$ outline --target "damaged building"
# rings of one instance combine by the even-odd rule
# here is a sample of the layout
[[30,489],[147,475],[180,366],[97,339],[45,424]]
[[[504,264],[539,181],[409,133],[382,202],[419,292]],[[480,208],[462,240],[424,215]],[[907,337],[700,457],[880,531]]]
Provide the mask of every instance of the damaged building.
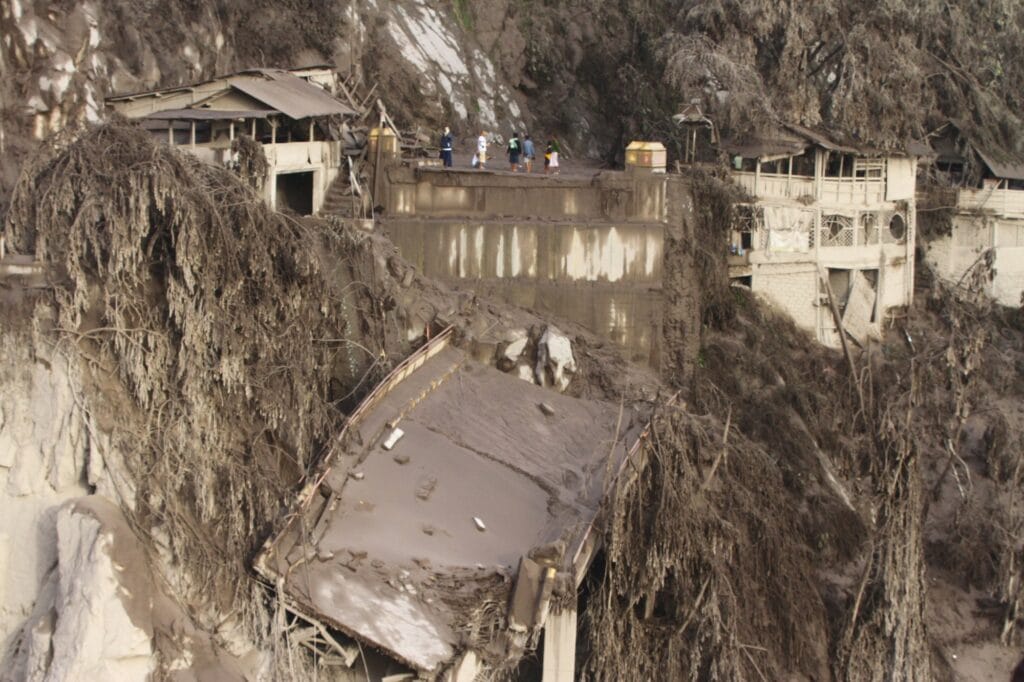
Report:
[[726,142],[720,146],[730,157],[730,176],[751,198],[741,206],[731,236],[729,263],[730,278],[764,296],[829,347],[840,345],[839,324],[858,341],[877,334],[889,308],[907,305],[912,301],[914,269],[915,183],[918,150],[887,152],[849,143],[838,143],[822,133],[797,125],[785,125],[772,137]]
[[238,161],[234,145],[237,137],[246,135],[261,143],[268,167],[263,187],[264,199],[273,208],[287,208],[302,215],[314,214],[321,209],[330,186],[346,166],[347,121],[356,115],[355,109],[331,95],[336,81],[334,71],[326,66],[292,69],[252,69],[194,84],[109,97],[106,101],[108,109],[137,121],[157,138],[191,153],[206,162],[228,165]]
[[1007,151],[993,149],[978,140],[963,123],[951,122],[936,132],[931,142],[935,153],[934,176],[941,187],[950,190],[942,194],[940,210],[952,209],[949,234],[931,239],[926,248],[926,259],[941,277],[954,283],[960,281],[968,270],[989,252],[992,256],[993,273],[987,292],[1005,306],[1020,306],[1024,289],[1024,158]]
[[[306,643],[336,665],[353,669],[358,679],[474,681],[515,670],[527,653],[535,677],[546,682],[569,682],[575,678],[577,591],[599,547],[601,505],[643,433],[642,415],[616,405],[566,396],[480,363],[450,342],[450,329],[437,336],[391,372],[350,417],[318,472],[310,478],[287,517],[287,523],[267,542],[256,563],[257,571],[278,590],[309,633]],[[535,368],[539,382],[558,386],[563,366],[556,353],[545,353]]]

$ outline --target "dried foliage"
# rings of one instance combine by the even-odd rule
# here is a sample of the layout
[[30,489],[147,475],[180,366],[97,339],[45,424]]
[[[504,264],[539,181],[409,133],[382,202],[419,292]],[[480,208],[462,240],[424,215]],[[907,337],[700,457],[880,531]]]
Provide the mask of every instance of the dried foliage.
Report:
[[695,257],[694,262],[701,287],[701,319],[703,323],[719,329],[734,317],[735,311],[733,294],[730,289],[726,257],[727,251],[720,246],[729,242],[729,231],[734,222],[736,204],[739,200],[741,190],[724,176],[717,176],[703,169],[689,169],[686,176],[689,180],[695,213],[694,240]]
[[[990,595],[993,635],[1014,643],[1022,611],[1022,447],[1014,436],[1022,415],[1002,417],[1024,387],[1001,369],[1009,358],[1024,362],[1019,315],[998,312],[982,291],[991,276],[990,259],[982,258],[957,288],[933,282],[883,345],[865,348],[850,366],[842,356],[817,346],[806,334],[741,290],[732,290],[732,316],[706,329],[688,409],[708,415],[699,419],[667,408],[657,416],[644,467],[621,493],[607,537],[603,573],[592,586],[583,610],[588,679],[647,678],[688,679],[783,679],[790,673],[855,681],[933,679],[933,647],[926,624],[927,571],[935,569],[964,575]],[[791,580],[789,591],[777,598],[776,572],[762,569],[765,561]],[[792,622],[791,606],[815,623],[811,632]],[[750,511],[759,507],[770,524],[756,525]],[[969,427],[984,435],[966,436]]]
[[[384,351],[359,345],[366,338],[384,339],[381,310],[369,285],[362,283],[364,262],[354,241],[321,225],[297,222],[272,212],[233,174],[156,143],[140,128],[116,121],[89,130],[77,140],[54,142],[26,169],[13,200],[6,229],[16,249],[35,253],[60,273],[55,292],[59,336],[72,343],[93,381],[95,410],[108,403],[122,406],[110,422],[110,446],[103,453],[112,468],[119,452],[133,489],[121,491],[126,512],[138,532],[180,565],[188,581],[182,593],[214,603],[223,614],[259,603],[248,570],[248,562],[293,489],[338,427],[342,415],[334,403]],[[250,622],[266,622],[258,607]]]
[[231,150],[235,156],[238,173],[243,182],[257,192],[261,191],[267,179],[269,171],[269,164],[263,149],[263,145],[248,135],[240,135],[233,140]]
[[652,434],[642,453],[646,465],[637,482],[622,493],[606,535],[604,574],[594,577],[600,584],[591,595],[583,624],[590,636],[584,680],[643,679],[710,680],[781,679],[786,671],[801,670],[815,678],[827,669],[826,651],[819,645],[820,633],[826,629],[825,610],[815,583],[810,552],[801,541],[801,518],[794,498],[789,495],[771,454],[715,419],[697,419],[676,408],[664,408],[653,422]]
[[966,0],[894,0],[869,4],[848,0],[770,2],[766,0],[612,0],[564,0],[560,2],[528,2],[509,5],[529,38],[525,69],[544,126],[563,125],[562,134],[575,134],[584,119],[587,131],[599,134],[613,152],[639,136],[655,135],[672,149],[674,133],[668,119],[682,104],[697,100],[726,136],[740,136],[763,129],[778,120],[825,127],[837,136],[881,147],[900,146],[912,139],[921,140],[950,117],[972,122],[985,136],[983,147],[1024,153],[1021,112],[1024,104],[1024,8],[1013,0],[977,3]]

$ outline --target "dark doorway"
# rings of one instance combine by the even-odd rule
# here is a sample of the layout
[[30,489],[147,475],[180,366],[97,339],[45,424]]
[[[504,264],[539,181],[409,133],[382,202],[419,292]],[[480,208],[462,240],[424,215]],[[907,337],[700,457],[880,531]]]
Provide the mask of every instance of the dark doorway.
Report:
[[281,174],[277,176],[276,185],[276,205],[279,210],[289,209],[300,215],[311,215],[313,211],[313,172]]

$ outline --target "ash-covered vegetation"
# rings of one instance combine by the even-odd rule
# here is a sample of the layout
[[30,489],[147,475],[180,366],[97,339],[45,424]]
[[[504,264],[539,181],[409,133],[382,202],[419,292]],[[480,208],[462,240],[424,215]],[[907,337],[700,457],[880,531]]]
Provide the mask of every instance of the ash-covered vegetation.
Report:
[[[892,0],[876,3],[835,0],[809,3],[730,0],[670,2],[666,0],[572,0],[549,2],[504,3],[517,28],[528,39],[521,88],[537,98],[537,109],[545,123],[560,126],[566,135],[597,132],[602,135],[612,156],[631,139],[667,139],[677,134],[669,118],[683,103],[698,102],[726,136],[742,136],[780,120],[828,129],[838,136],[886,148],[922,139],[950,117],[966,121],[989,139],[993,148],[1022,149],[1020,112],[1024,103],[1024,6],[1010,0],[980,3],[963,0]],[[591,130],[580,130],[581,118]]]
[[25,171],[12,202],[5,229],[13,249],[35,254],[53,268],[56,321],[50,336],[79,359],[89,387],[89,407],[108,425],[108,459],[123,458],[119,491],[128,520],[155,553],[161,552],[180,568],[180,596],[214,604],[215,612],[234,613],[255,630],[268,626],[262,591],[250,576],[249,562],[296,488],[340,428],[346,406],[380,374],[387,336],[382,329],[384,294],[375,290],[365,268],[373,265],[352,239],[326,222],[303,221],[269,210],[250,186],[231,173],[156,142],[141,128],[116,120],[71,139],[58,138],[40,149]]

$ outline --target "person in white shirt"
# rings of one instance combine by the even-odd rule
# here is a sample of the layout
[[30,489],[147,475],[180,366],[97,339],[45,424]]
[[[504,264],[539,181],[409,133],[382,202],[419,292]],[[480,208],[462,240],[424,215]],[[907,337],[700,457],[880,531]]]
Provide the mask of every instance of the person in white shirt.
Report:
[[487,156],[487,151],[488,143],[486,130],[481,132],[477,142],[477,168],[482,170],[485,169],[485,165]]

